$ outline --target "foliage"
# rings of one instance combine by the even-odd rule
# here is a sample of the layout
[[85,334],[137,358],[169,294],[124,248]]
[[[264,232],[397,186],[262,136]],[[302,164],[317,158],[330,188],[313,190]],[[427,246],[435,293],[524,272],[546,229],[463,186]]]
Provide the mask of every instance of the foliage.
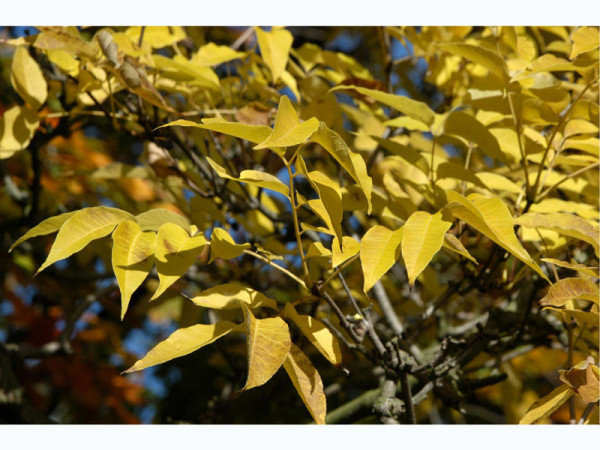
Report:
[[[234,43],[224,30],[173,27],[83,28],[40,27],[34,35],[9,39],[12,95],[3,107],[0,141],[4,186],[1,194],[3,239],[13,245],[5,257],[5,302],[19,303],[16,286],[29,284],[36,268],[36,289],[49,299],[68,291],[73,316],[63,304],[56,314],[66,314],[66,332],[53,334],[33,348],[8,340],[2,351],[24,359],[41,358],[49,361],[73,350],[69,341],[79,316],[96,300],[108,311],[109,320],[126,320],[105,333],[113,342],[130,324],[126,317],[162,316],[176,319],[179,327],[138,360],[116,347],[132,373],[174,360],[208,346],[215,356],[203,364],[220,369],[221,397],[232,404],[263,385],[277,384],[273,395],[253,398],[257,409],[283,404],[283,394],[294,388],[316,424],[376,420],[382,423],[473,422],[597,422],[598,412],[598,155],[598,29],[589,27],[390,27],[356,31],[377,50],[371,60],[325,49],[325,43],[300,42],[290,30],[249,28]],[[57,235],[49,249],[39,236]],[[112,278],[111,267],[121,295],[114,295]],[[254,421],[252,414],[234,421]]]

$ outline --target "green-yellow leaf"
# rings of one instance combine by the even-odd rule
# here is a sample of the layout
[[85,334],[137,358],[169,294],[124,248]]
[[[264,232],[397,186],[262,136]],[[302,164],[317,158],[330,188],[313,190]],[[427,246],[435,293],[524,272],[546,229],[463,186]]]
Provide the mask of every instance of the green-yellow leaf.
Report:
[[157,128],[169,127],[172,126],[193,127],[213,131],[246,140],[253,143],[258,143],[263,141],[271,134],[272,129],[263,125],[251,125],[235,122],[229,122],[220,118],[206,118],[201,120],[204,123],[198,123],[187,120],[181,119],[168,123]]
[[371,198],[372,186],[372,178],[368,175],[365,162],[363,158],[360,154],[352,152],[340,136],[329,128],[324,122],[320,122],[319,129],[311,136],[311,141],[320,144],[329,154],[335,158],[338,162],[350,175],[359,185],[366,198],[368,206],[368,213],[370,213],[372,208]]
[[46,260],[36,273],[38,273],[57,261],[64,259],[81,250],[92,241],[103,237],[109,235],[122,220],[134,220],[132,215],[124,211],[115,208],[105,207],[93,207],[80,210],[66,220],[59,231]]
[[14,88],[24,101],[28,105],[36,111],[46,102],[48,91],[48,86],[41,70],[36,61],[30,55],[28,49],[24,46],[20,46],[15,51],[12,62],[11,77],[11,81]]
[[435,118],[435,114],[426,103],[414,100],[409,97],[391,94],[381,91],[350,85],[342,85],[331,88],[330,92],[342,90],[353,90],[359,93],[370,97],[385,105],[389,106],[394,109],[424,124],[429,128],[433,123]]
[[156,243],[156,235],[153,231],[143,232],[135,222],[128,220],[123,220],[116,228],[112,235],[113,242],[112,257],[112,265],[121,293],[121,318],[122,320],[126,312],[132,295],[139,286],[143,283],[154,264],[154,254]]
[[253,148],[256,150],[265,148],[280,147],[288,147],[303,143],[319,128],[319,121],[314,117],[304,122],[300,122],[295,109],[291,103],[288,97],[284,95],[281,97],[273,129],[269,136],[258,145]]
[[444,123],[444,134],[460,136],[470,142],[474,143],[480,148],[482,152],[491,157],[508,165],[508,160],[502,151],[495,136],[491,134],[487,127],[485,126],[474,117],[462,111],[453,111],[447,117]]
[[581,54],[596,49],[600,46],[600,36],[598,27],[589,27],[585,26],[577,29],[572,35],[573,47],[569,58],[572,60]]
[[332,245],[332,268],[335,268],[352,257],[359,253],[360,249],[360,243],[353,238],[349,236],[343,236],[342,241],[342,245],[340,246],[338,238],[334,237]]
[[404,232],[403,228],[392,231],[383,226],[375,225],[366,232],[361,241],[360,246],[360,256],[361,264],[364,276],[364,284],[363,289],[365,293],[369,291],[376,282],[390,269],[400,256],[401,252],[401,243],[403,239]]
[[504,81],[508,80],[508,70],[504,59],[494,52],[483,47],[462,43],[450,43],[446,44],[438,44],[438,47],[444,50],[467,59],[475,63],[484,67]]
[[211,235],[211,249],[210,262],[214,261],[217,258],[221,258],[226,260],[235,258],[241,256],[244,250],[251,248],[251,243],[237,244],[226,230],[222,228],[214,228]]
[[156,208],[144,212],[136,216],[135,219],[142,231],[153,231],[158,232],[161,226],[167,223],[172,223],[180,226],[189,232],[190,230],[190,225],[188,219],[178,214],[168,210],[160,208]]
[[295,345],[291,344],[290,350],[284,363],[284,367],[294,386],[311,415],[317,424],[325,424],[326,408],[326,399],[321,378],[317,370],[303,352]]
[[12,245],[9,250],[9,253],[21,243],[34,237],[46,235],[53,233],[59,230],[66,221],[74,215],[77,211],[73,211],[49,218],[40,223],[28,231],[16,241]]
[[241,303],[244,312],[247,341],[248,378],[243,390],[250,389],[261,385],[268,381],[279,369],[285,361],[289,352],[291,345],[291,340],[287,324],[279,317],[260,319],[255,318],[251,310],[245,303]]
[[286,196],[289,196],[289,190],[288,186],[284,184],[275,176],[269,173],[253,170],[244,170],[240,173],[240,177],[237,181],[254,185],[280,193]]
[[427,266],[433,257],[440,249],[443,245],[445,234],[452,224],[442,219],[442,213],[439,212],[433,215],[423,211],[417,211],[410,216],[402,228],[404,232],[401,246],[402,254],[406,267],[410,286],[413,285],[417,277]]
[[23,150],[28,146],[30,141],[39,125],[39,119],[36,112],[26,107],[19,106],[15,106],[6,110],[0,119],[0,160],[9,158],[19,151]]
[[554,389],[551,393],[540,399],[531,405],[527,412],[520,421],[519,424],[533,424],[544,418],[550,416],[555,411],[573,395],[573,392],[568,385],[562,383],[562,385]]
[[145,357],[135,363],[132,367],[124,372],[129,373],[141,370],[191,353],[215,341],[235,329],[240,327],[234,323],[226,321],[220,321],[215,324],[209,325],[200,324],[185,328],[179,329],[174,332],[165,340],[161,342],[151,349]]
[[510,212],[504,203],[500,198],[488,198],[478,194],[471,194],[466,198],[452,190],[445,192],[449,203],[447,207],[455,217],[460,219],[505,249],[533,269],[544,279],[549,282],[547,277],[521,244],[514,232],[514,221]]
[[539,227],[551,229],[559,233],[578,239],[582,240],[592,245],[597,256],[599,255],[599,226],[591,224],[584,219],[573,214],[561,213],[551,213],[547,214],[533,213],[526,213],[515,219],[515,223],[526,227],[533,228]]
[[576,271],[582,274],[595,278],[599,278],[598,267],[594,268],[588,267],[582,264],[572,263],[551,258],[541,258],[542,261],[550,263],[555,265],[561,267]]
[[565,305],[568,301],[578,299],[587,300],[599,304],[599,290],[597,284],[588,280],[577,278],[565,278],[557,282],[550,287],[547,294],[539,301],[542,306],[547,306],[560,307]]
[[258,27],[254,27],[261,53],[261,57],[271,72],[273,83],[277,82],[286,68],[293,41],[293,35],[288,31],[278,27],[274,27],[269,31],[264,31]]
[[252,308],[265,307],[276,309],[277,305],[276,301],[253,289],[236,282],[232,282],[210,288],[203,291],[198,295],[189,299],[194,303],[199,306],[216,309],[232,309],[241,308],[241,303],[245,303]]
[[294,322],[294,323],[309,340],[319,351],[326,358],[334,365],[338,365],[342,363],[342,355],[339,343],[336,338],[323,323],[311,316],[298,314],[291,303],[286,303],[284,312],[285,316]]
[[206,240],[202,234],[192,237],[190,237],[188,232],[183,228],[173,223],[166,223],[159,228],[156,240],[155,262],[159,280],[159,286],[150,300],[154,300],[164,293],[168,288],[184,274],[194,262],[206,244]]
[[216,45],[213,41],[201,46],[196,54],[192,57],[192,61],[206,67],[218,65],[229,61],[243,57],[244,53],[235,50],[225,45]]

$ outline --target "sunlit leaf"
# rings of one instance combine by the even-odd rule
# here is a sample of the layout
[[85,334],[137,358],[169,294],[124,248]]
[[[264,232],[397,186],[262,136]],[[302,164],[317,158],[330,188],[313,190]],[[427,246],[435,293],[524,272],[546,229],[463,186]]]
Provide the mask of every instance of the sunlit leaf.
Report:
[[433,215],[423,211],[417,211],[410,216],[402,228],[404,232],[401,246],[402,254],[407,271],[410,286],[413,285],[417,277],[427,266],[435,254],[439,251],[443,244],[446,232],[452,224],[442,219],[442,213],[439,212]]
[[317,424],[325,424],[326,406],[326,398],[324,393],[322,380],[318,372],[303,352],[295,345],[291,344],[290,350],[284,363],[284,367],[293,384],[311,415]]
[[296,111],[286,95],[281,97],[273,129],[270,135],[258,145],[253,148],[256,150],[265,148],[280,147],[288,147],[303,143],[319,128],[319,122],[316,118],[312,118],[304,122],[300,122]]
[[179,329],[174,332],[165,340],[156,345],[145,357],[135,363],[132,367],[124,372],[129,373],[141,370],[191,353],[213,342],[237,328],[240,327],[234,323],[226,321],[220,321],[211,325],[200,324],[185,328]]
[[101,238],[110,234],[122,220],[134,220],[132,215],[124,211],[115,208],[103,207],[93,207],[80,210],[66,220],[59,231],[46,260],[36,273],[40,272],[57,261],[64,259],[81,250],[94,240]]
[[339,343],[336,338],[322,322],[308,315],[302,315],[297,313],[291,303],[286,303],[284,312],[286,317],[293,321],[294,323],[309,340],[319,351],[326,358],[333,364],[338,365],[342,363],[342,355]]
[[260,319],[255,318],[252,312],[244,302],[242,304],[245,320],[245,325],[247,340],[248,378],[243,390],[247,390],[261,385],[267,382],[279,369],[285,361],[291,346],[291,340],[287,324],[279,317]]
[[273,82],[275,83],[279,80],[287,65],[289,54],[293,40],[292,34],[288,31],[275,26],[269,31],[264,31],[259,27],[254,27],[256,34],[258,43],[261,53],[261,57],[269,68],[271,72]]
[[241,244],[236,244],[235,242],[228,232],[222,228],[214,228],[211,235],[211,249],[210,262],[214,261],[217,258],[221,258],[226,260],[236,258],[242,255],[244,250],[251,248],[251,244],[247,243]]
[[332,268],[335,268],[347,260],[359,253],[360,249],[360,243],[353,238],[349,236],[343,236],[342,241],[341,247],[338,240],[335,236],[332,245]]
[[30,55],[28,49],[24,46],[20,46],[15,51],[12,61],[11,78],[11,82],[14,88],[28,106],[36,110],[40,108],[46,101],[48,94],[48,85],[40,68],[37,63]]
[[16,241],[12,245],[9,250],[10,252],[21,243],[34,237],[47,235],[58,231],[67,220],[77,213],[75,211],[48,218],[28,231]]
[[265,307],[276,309],[278,304],[274,300],[255,290],[240,283],[233,282],[216,286],[205,290],[190,300],[199,306],[216,309],[232,309],[241,308],[241,303],[246,303],[250,308]]
[[112,265],[121,293],[121,318],[122,320],[126,312],[132,295],[135,291],[144,281],[152,268],[154,264],[154,253],[156,245],[156,233],[151,231],[143,232],[135,222],[128,220],[123,220],[116,228],[112,235],[113,242],[112,257]]
[[572,37],[573,45],[570,57],[571,61],[580,54],[597,49],[600,45],[600,37],[598,27],[589,27],[585,26],[579,28],[573,32]]
[[360,256],[361,264],[364,276],[364,284],[363,289],[366,294],[372,287],[393,265],[401,255],[401,243],[403,239],[404,231],[402,228],[392,231],[385,227],[379,225],[375,225],[369,229],[363,237],[360,244]]
[[190,230],[190,226],[189,222],[185,217],[168,210],[160,208],[155,208],[144,212],[136,216],[135,219],[142,231],[158,231],[163,224],[168,223],[172,223],[180,226],[189,232]]

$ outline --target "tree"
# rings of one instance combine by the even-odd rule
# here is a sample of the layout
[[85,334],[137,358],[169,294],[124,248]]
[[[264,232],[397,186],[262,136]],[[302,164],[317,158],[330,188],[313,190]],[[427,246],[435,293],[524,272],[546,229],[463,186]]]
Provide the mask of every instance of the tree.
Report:
[[[303,422],[330,423],[475,423],[598,422],[598,28],[586,27],[405,27],[330,29],[148,27],[110,28],[41,27],[29,35],[5,39],[0,150],[3,180],[2,203],[3,331],[0,348],[0,419],[7,422],[137,422],[148,403],[158,409],[156,421],[215,423]],[[129,330],[152,331],[153,323],[166,323],[169,333],[154,329],[151,349],[140,356]],[[135,384],[146,375],[163,381],[160,401]],[[355,48],[336,52],[336,42]],[[295,403],[307,409],[283,407]]]

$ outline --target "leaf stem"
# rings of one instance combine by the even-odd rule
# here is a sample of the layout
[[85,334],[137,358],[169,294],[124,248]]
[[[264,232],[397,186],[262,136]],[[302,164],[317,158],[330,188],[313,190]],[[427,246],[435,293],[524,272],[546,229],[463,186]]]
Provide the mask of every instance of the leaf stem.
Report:
[[304,288],[307,289],[306,283],[288,270],[274,263],[268,259],[250,250],[244,250],[244,253],[254,257],[262,261],[280,271],[290,277]]

